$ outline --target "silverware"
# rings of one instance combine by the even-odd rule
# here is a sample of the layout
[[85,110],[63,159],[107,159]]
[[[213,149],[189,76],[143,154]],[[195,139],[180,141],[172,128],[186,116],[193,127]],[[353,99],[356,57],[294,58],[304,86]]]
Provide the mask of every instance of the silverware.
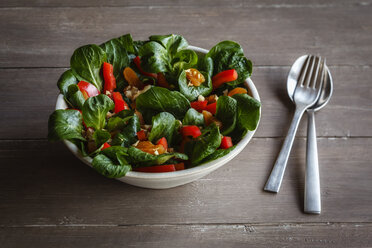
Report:
[[293,98],[296,108],[293,119],[282,147],[268,180],[264,188],[264,190],[277,193],[279,191],[288,159],[299,123],[302,116],[307,109],[316,103],[320,96],[320,94],[324,80],[325,70],[325,61],[319,57],[310,55],[306,60],[305,64],[301,67],[292,67],[288,77],[292,77],[296,72],[301,71],[300,76],[296,84],[294,91]]

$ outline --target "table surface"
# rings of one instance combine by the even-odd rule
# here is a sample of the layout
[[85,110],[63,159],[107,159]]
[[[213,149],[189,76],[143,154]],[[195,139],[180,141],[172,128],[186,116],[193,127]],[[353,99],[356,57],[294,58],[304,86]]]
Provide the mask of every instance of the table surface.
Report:
[[[2,247],[262,247],[372,247],[372,65],[372,0],[312,0],[300,2],[294,0],[170,1],[103,1],[43,0],[37,1],[15,0],[1,0],[0,5],[0,100],[0,242]],[[53,110],[58,92],[55,81],[69,66],[69,59],[75,48],[88,43],[99,43],[130,32],[137,39],[145,39],[152,34],[176,33],[184,35],[190,44],[208,49],[220,41],[230,39],[241,43],[246,55],[254,64],[253,78],[262,100],[262,119],[254,138],[238,156],[222,168],[203,178],[187,185],[165,190],[142,189],[103,177],[75,158],[62,143],[47,142],[47,119]],[[334,80],[334,94],[328,106],[316,114],[321,183],[322,215],[307,215],[303,213],[304,174],[306,142],[306,117],[302,120],[279,194],[264,193],[263,188],[285,136],[294,109],[286,93],[286,79],[290,66],[297,57],[308,53],[325,56]]]

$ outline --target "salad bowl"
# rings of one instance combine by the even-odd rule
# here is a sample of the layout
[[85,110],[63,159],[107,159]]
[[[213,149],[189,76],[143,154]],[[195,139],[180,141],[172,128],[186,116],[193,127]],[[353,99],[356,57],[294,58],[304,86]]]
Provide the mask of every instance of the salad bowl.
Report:
[[[226,155],[213,161],[207,162],[196,167],[178,171],[161,173],[150,173],[130,171],[124,176],[116,179],[125,183],[144,188],[159,189],[163,189],[170,188],[186,184],[194,181],[205,176],[215,170],[226,164],[241,152],[249,142],[255,133],[255,130],[251,131],[248,131],[246,135],[238,142],[233,150]],[[84,157],[76,146],[72,143],[64,139],[64,143],[71,152],[84,163],[92,167],[92,157]],[[260,98],[257,90],[253,82],[249,77],[245,81],[245,85],[252,97],[260,102]],[[55,110],[69,108],[62,94],[60,94],[57,99]],[[208,53],[208,50],[194,46],[190,46],[187,48],[193,50],[198,54],[204,54]]]

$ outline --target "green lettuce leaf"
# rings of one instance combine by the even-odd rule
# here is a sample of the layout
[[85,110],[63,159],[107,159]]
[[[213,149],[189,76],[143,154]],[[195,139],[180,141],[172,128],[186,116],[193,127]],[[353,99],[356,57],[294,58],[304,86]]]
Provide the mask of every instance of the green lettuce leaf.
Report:
[[217,101],[217,105],[216,114],[217,119],[221,121],[223,125],[221,126],[223,127],[221,132],[223,135],[227,135],[235,129],[237,116],[237,102],[234,98],[227,96],[220,96]]
[[165,137],[170,146],[173,142],[173,135],[175,128],[176,124],[176,120],[173,115],[167,112],[162,112],[152,118],[152,126],[150,134],[148,138],[152,143],[156,143],[160,138]]
[[85,140],[81,133],[83,128],[82,121],[82,116],[80,112],[76,110],[67,109],[65,110],[60,109],[55,111],[50,115],[48,123],[48,138],[50,141],[65,140],[70,140],[75,139],[85,141]]
[[114,102],[106,95],[100,94],[100,95],[88,98],[85,102],[82,109],[83,117],[85,123],[87,127],[92,127],[97,130],[101,129],[105,126],[106,116],[108,112],[114,108]]

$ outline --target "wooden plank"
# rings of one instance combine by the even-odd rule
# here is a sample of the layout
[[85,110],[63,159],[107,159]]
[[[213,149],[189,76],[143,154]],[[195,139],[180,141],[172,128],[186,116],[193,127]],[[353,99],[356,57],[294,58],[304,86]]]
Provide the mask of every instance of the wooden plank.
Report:
[[123,0],[119,1],[115,0],[108,0],[104,2],[96,0],[83,0],[79,1],[67,0],[48,0],[38,1],[16,0],[4,0],[0,2],[0,7],[79,7],[151,7],[161,7],[178,6],[187,7],[210,6],[225,6],[239,8],[243,6],[267,8],[293,8],[306,6],[314,8],[319,8],[341,6],[346,7],[356,5],[367,5],[372,2],[369,0],[361,2],[358,0],[327,1],[327,3],[321,0],[311,0],[299,3],[298,1],[294,0],[244,0],[225,1],[221,0],[208,1],[190,0],[156,0],[158,1],[149,0],[133,1]]
[[[0,91],[0,98],[3,103],[0,107],[0,127],[0,139],[34,139],[47,138],[47,123],[48,117],[54,109],[58,89],[56,85],[59,76],[65,69],[55,69],[0,69],[0,80],[4,90]],[[318,136],[372,136],[372,111],[372,94],[370,90],[370,80],[372,73],[370,67],[331,67],[335,85],[334,95],[328,106],[316,114]],[[289,126],[293,111],[293,106],[286,93],[286,79],[289,67],[259,67],[254,69],[253,79],[258,89],[263,103],[262,112],[262,119],[255,137],[283,137],[286,133]],[[306,136],[306,118],[304,118],[299,129],[299,136]]]
[[184,35],[191,44],[206,48],[210,48],[218,42],[223,40],[230,39],[241,43],[248,57],[253,60],[255,65],[289,65],[300,55],[307,53],[320,54],[328,58],[329,65],[372,65],[372,37],[371,33],[372,21],[370,14],[372,10],[372,5],[355,4],[348,7],[336,6],[321,8],[300,5],[294,8],[265,8],[261,6],[236,8],[232,7],[200,7],[180,8],[175,5],[167,8],[149,8],[103,7],[79,8],[0,8],[0,15],[0,67],[68,67],[70,57],[74,49],[82,45],[90,43],[99,43],[125,33],[132,33],[135,39],[145,39],[152,34],[178,33]]
[[322,205],[322,214],[319,216],[302,214],[305,153],[305,139],[297,139],[291,155],[280,193],[276,194],[264,192],[263,187],[282,143],[282,139],[255,138],[238,156],[222,168],[207,176],[190,184],[167,190],[152,190],[133,187],[112,179],[106,179],[78,160],[60,143],[49,143],[45,141],[0,141],[0,148],[0,226],[78,224],[83,225],[155,224],[206,223],[269,223],[279,222],[284,223],[297,222],[372,222],[372,187],[371,183],[372,171],[372,138],[323,138],[318,140],[320,165]]
[[300,224],[266,225],[253,224],[239,225],[168,225],[150,226],[146,225],[132,226],[93,226],[24,227],[0,228],[0,239],[3,248],[12,247],[27,247],[31,244],[35,247],[61,247],[65,248],[74,247],[139,247],[143,248],[150,247],[173,247],[177,248],[186,247],[201,247],[205,248],[224,247],[254,247],[258,248],[275,247],[312,247],[346,248],[363,247],[370,247],[372,240],[371,234],[372,230],[372,224]]

